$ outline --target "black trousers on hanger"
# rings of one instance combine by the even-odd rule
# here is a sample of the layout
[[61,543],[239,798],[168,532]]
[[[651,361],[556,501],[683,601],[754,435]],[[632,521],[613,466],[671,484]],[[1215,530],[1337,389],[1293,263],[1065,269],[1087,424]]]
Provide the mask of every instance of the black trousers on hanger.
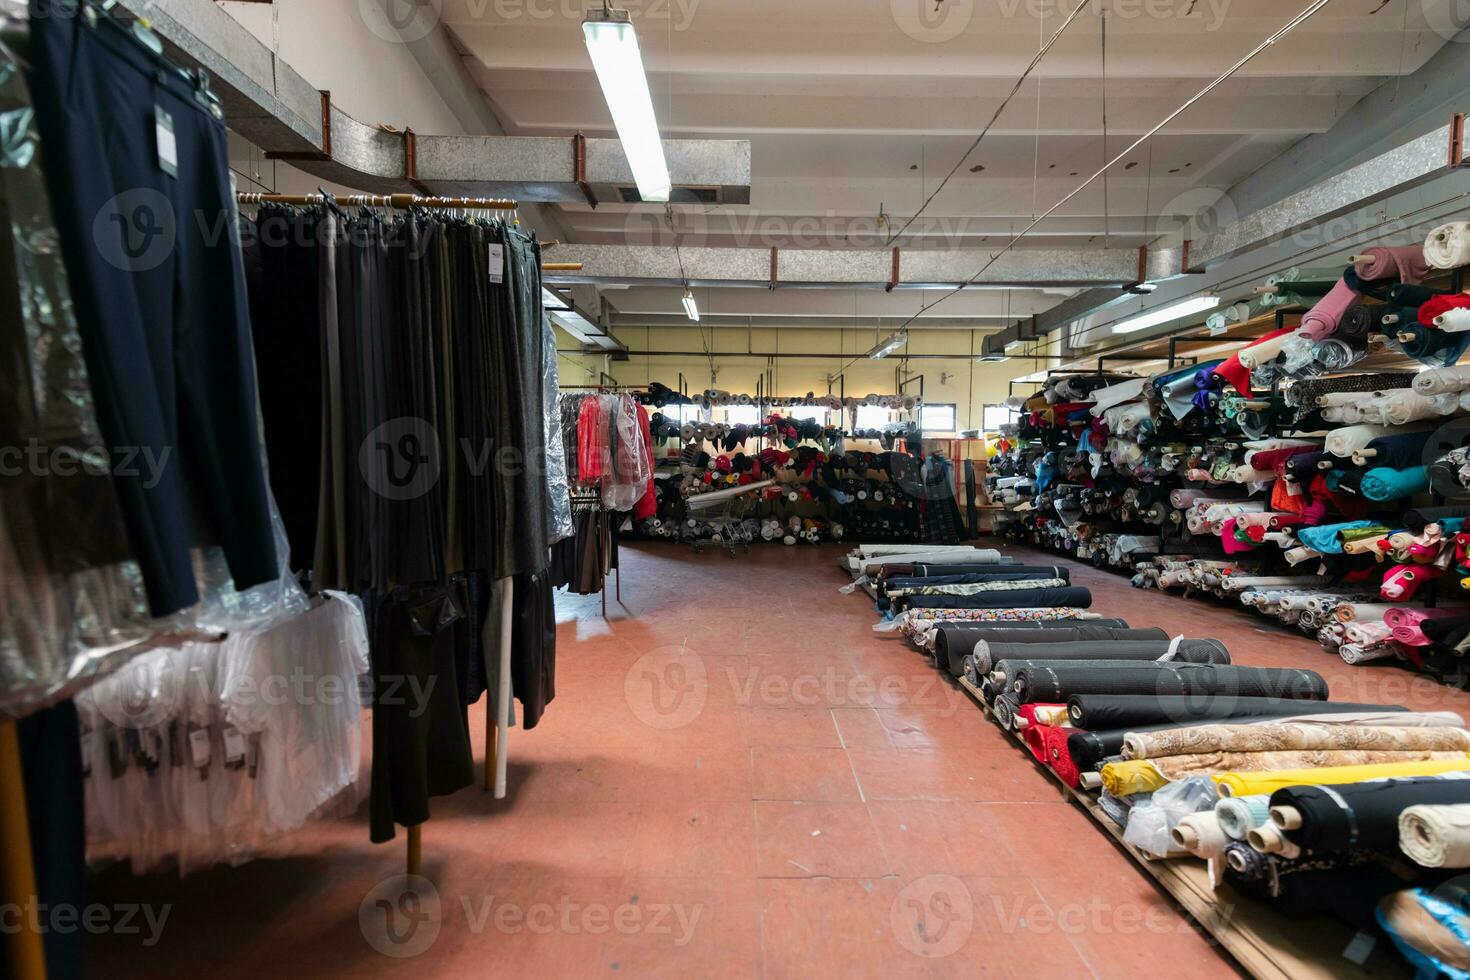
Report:
[[[237,588],[276,579],[278,572],[258,435],[254,364],[224,125],[200,100],[192,84],[147,52],[108,17],[63,16],[55,4],[34,2],[30,30],[31,84],[50,194],[75,305],[100,428],[113,453],[114,477],[133,553],[142,567],[152,612],[162,616],[194,603],[199,598],[188,549],[211,535],[222,544]],[[159,131],[171,123],[177,177],[164,172]],[[193,503],[199,503],[209,531],[193,527]]]
[[979,512],[977,506],[977,477],[974,460],[966,458],[964,462],[964,470],[966,482],[966,515],[968,527],[968,537],[972,539],[980,537],[979,520]]

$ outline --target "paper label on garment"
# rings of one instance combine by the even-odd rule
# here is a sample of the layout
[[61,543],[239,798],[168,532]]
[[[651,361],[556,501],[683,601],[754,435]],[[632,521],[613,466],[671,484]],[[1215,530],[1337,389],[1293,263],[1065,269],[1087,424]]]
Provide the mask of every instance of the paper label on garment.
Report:
[[93,743],[92,739],[85,734],[80,742],[81,756],[81,763],[82,773],[84,777],[90,776],[92,771]]
[[196,768],[205,768],[209,765],[211,754],[211,742],[208,729],[202,728],[196,728],[189,732],[188,738],[191,761]]
[[1343,950],[1343,957],[1358,965],[1362,965],[1367,959],[1375,947],[1377,940],[1373,935],[1359,931]]
[[178,178],[178,152],[173,119],[172,115],[160,106],[155,106],[155,121],[156,139],[159,167],[167,176]]
[[488,247],[488,258],[489,280],[492,284],[502,284],[504,280],[504,245],[497,243],[490,243]]
[[225,764],[232,768],[238,768],[244,765],[246,752],[246,742],[242,732],[231,726],[224,729],[223,735],[225,750]]

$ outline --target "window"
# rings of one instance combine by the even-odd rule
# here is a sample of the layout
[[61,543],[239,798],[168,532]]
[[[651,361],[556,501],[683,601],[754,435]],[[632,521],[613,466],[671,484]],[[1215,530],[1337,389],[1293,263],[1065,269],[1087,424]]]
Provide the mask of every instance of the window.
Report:
[[920,426],[923,432],[951,432],[956,431],[957,413],[955,404],[926,404],[921,407],[920,418]]
[[866,429],[882,429],[892,420],[892,412],[886,407],[861,405],[857,407],[856,420],[856,428],[861,430]]
[[986,405],[983,410],[983,427],[985,431],[994,432],[1004,425],[1014,423],[1019,415],[1019,410],[1005,405]]
[[826,425],[829,419],[830,409],[825,407],[809,406],[792,406],[789,410],[789,417],[798,420],[814,420],[821,424]]
[[730,405],[725,408],[725,422],[730,425],[736,425],[740,424],[751,425],[757,424],[759,420],[759,413],[756,405]]
[[699,406],[687,404],[672,404],[664,407],[661,411],[666,418],[680,422],[702,422],[702,411]]

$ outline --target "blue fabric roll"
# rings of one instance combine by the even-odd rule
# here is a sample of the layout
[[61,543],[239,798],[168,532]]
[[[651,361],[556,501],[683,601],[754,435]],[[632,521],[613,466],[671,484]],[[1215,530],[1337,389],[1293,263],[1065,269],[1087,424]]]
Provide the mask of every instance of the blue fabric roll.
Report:
[[1297,530],[1297,536],[1303,545],[1324,554],[1342,554],[1342,541],[1339,535],[1341,531],[1373,526],[1374,522],[1363,520],[1312,527],[1302,527]]
[[1377,467],[1363,474],[1358,491],[1366,498],[1375,501],[1395,500],[1429,491],[1428,466],[1417,466],[1401,470],[1386,467]]

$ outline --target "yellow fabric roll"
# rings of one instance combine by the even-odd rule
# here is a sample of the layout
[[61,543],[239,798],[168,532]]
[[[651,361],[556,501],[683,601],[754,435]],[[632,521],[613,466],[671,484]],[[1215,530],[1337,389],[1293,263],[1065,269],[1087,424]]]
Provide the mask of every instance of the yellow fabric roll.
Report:
[[1354,783],[1373,779],[1427,776],[1462,770],[1470,770],[1470,752],[1455,759],[1433,759],[1424,761],[1261,772],[1221,772],[1212,776],[1222,794],[1228,796],[1240,796],[1268,794],[1285,787],[1300,785],[1329,785]]
[[1170,781],[1157,768],[1153,763],[1147,760],[1108,763],[1101,768],[1102,786],[1114,796],[1127,796],[1140,793],[1152,792],[1166,785]]

